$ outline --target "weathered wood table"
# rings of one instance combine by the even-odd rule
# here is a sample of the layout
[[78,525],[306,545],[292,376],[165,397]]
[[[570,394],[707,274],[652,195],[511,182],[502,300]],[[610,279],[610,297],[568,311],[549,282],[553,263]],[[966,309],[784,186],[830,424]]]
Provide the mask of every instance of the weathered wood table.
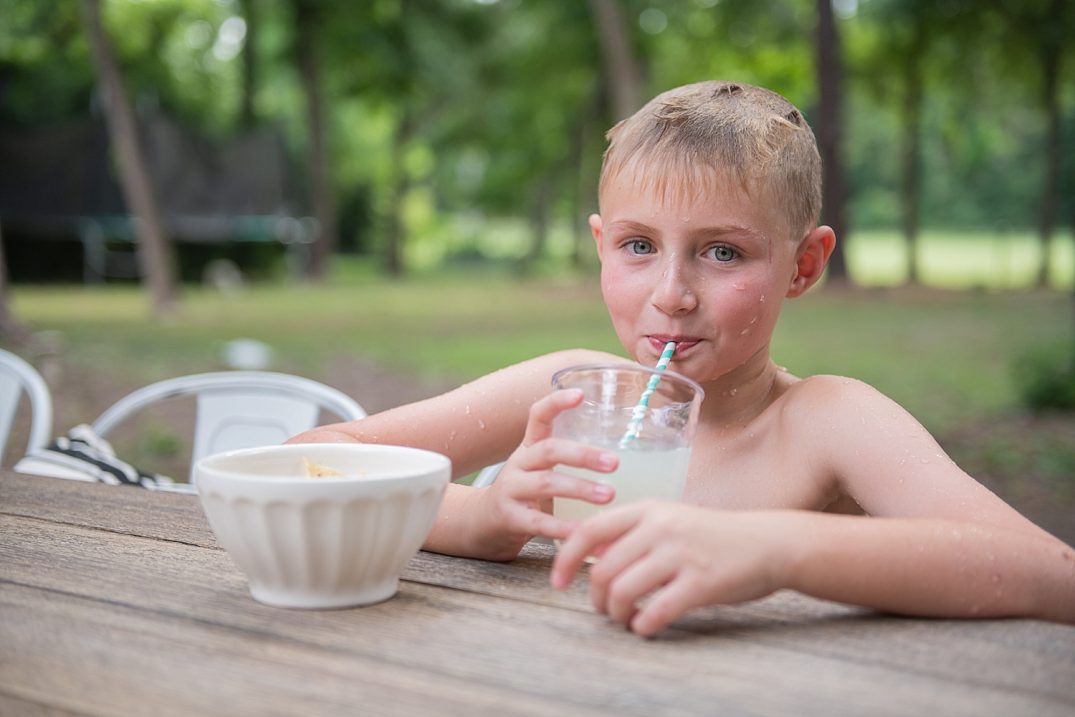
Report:
[[640,639],[591,611],[582,579],[565,594],[547,587],[551,549],[534,544],[514,563],[498,564],[419,553],[407,568],[397,597],[372,607],[331,611],[297,611],[265,607],[250,599],[244,577],[216,544],[195,497],[0,473],[0,715],[25,714],[266,714],[801,715],[1075,715],[1075,628],[1028,620],[957,621],[896,618],[785,593],[752,604],[699,610],[652,640]]

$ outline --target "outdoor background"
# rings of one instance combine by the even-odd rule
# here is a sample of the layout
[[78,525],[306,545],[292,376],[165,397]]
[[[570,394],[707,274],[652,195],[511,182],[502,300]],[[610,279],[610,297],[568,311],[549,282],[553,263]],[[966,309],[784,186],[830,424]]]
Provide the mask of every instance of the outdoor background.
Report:
[[[251,338],[267,346],[266,367],[306,375],[347,391],[371,412],[430,395],[501,366],[551,350],[582,345],[621,353],[601,304],[585,217],[596,209],[596,182],[606,130],[660,91],[688,82],[727,78],[771,87],[799,106],[814,127],[825,164],[825,222],[836,227],[841,249],[823,285],[787,305],[773,341],[773,358],[795,374],[837,373],[869,381],[916,414],[963,467],[1067,542],[1075,542],[1075,173],[1075,3],[1062,0],[227,0],[0,0],[0,330],[4,344],[41,368],[55,396],[57,434],[93,418],[125,393],[156,379],[229,367],[228,342]],[[118,454],[145,468],[185,477],[192,406],[180,402],[155,409],[115,439]]]

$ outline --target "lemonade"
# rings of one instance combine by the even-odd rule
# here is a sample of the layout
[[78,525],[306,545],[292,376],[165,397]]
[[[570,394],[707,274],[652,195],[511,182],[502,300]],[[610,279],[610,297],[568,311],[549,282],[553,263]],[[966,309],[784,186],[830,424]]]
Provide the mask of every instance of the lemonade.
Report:
[[615,446],[607,449],[619,455],[620,463],[616,471],[609,474],[559,465],[557,470],[567,474],[578,476],[613,486],[616,492],[614,500],[604,505],[596,505],[579,500],[554,498],[554,515],[559,519],[582,520],[610,507],[646,499],[677,501],[681,499],[684,491],[690,454],[689,446],[654,444],[643,439],[630,442],[624,447]]

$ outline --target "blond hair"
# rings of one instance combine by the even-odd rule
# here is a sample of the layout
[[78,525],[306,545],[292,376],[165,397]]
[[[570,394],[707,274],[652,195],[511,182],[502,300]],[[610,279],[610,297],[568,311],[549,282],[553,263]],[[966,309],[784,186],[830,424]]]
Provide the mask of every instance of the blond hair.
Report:
[[714,182],[733,180],[753,198],[760,192],[783,214],[795,240],[818,224],[821,201],[821,166],[814,134],[799,110],[779,94],[757,86],[723,81],[709,81],[679,87],[658,95],[632,116],[616,124],[607,134],[609,142],[602,168],[599,192],[615,179],[625,176],[639,188],[653,190],[661,196],[703,191],[714,186]]

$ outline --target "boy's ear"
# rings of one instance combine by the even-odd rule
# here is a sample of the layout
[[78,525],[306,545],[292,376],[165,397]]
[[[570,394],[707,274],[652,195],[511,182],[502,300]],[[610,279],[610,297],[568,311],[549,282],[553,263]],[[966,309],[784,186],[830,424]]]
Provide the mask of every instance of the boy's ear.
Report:
[[588,219],[588,223],[591,229],[592,236],[594,238],[599,259],[601,258],[602,248],[601,238],[602,228],[602,221],[601,216],[595,213],[590,215]]
[[819,226],[803,238],[796,251],[795,272],[791,280],[786,296],[793,299],[801,295],[819,280],[835,246],[836,237],[833,230],[827,226]]

